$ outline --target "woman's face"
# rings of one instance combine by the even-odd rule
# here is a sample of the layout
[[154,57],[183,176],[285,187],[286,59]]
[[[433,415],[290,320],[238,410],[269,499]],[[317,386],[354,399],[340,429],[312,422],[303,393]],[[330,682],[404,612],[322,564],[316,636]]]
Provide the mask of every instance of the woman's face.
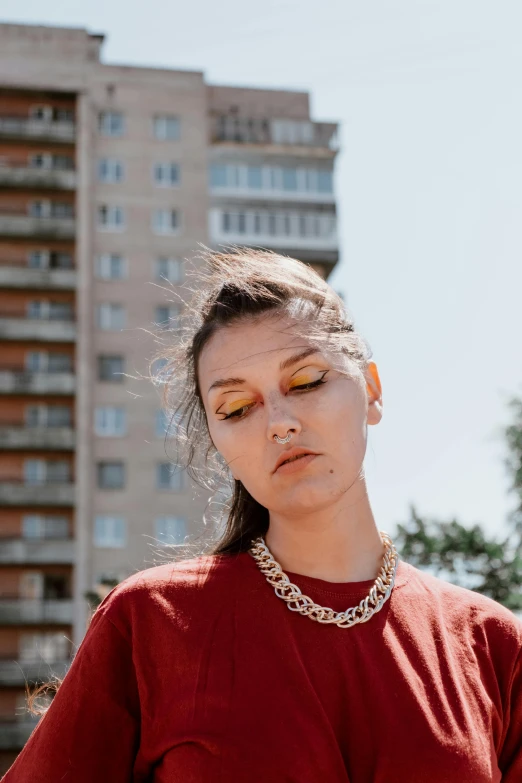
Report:
[[[367,424],[377,423],[381,417],[381,389],[376,366],[372,361],[365,374],[347,358],[316,351],[306,340],[292,333],[292,321],[286,316],[265,316],[254,320],[246,320],[218,330],[204,347],[199,360],[198,375],[211,438],[216,448],[227,462],[232,473],[258,502],[272,512],[286,515],[301,514],[324,508],[338,500],[360,476],[367,443]],[[316,456],[296,460],[291,467],[275,469],[278,459],[296,446],[312,451]],[[273,435],[285,438],[289,430],[293,433],[289,443],[277,444]],[[335,369],[339,362],[349,376]]]

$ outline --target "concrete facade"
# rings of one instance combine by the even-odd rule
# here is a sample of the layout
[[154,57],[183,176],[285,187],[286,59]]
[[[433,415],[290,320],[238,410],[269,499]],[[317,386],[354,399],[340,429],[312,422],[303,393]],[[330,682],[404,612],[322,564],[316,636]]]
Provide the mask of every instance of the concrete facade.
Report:
[[[84,30],[0,24],[0,432],[0,710],[0,774],[9,766],[35,724],[25,714],[16,722],[12,705],[23,706],[23,682],[15,675],[14,660],[19,660],[31,683],[51,673],[38,665],[42,649],[54,672],[67,664],[71,650],[64,637],[80,644],[90,616],[86,593],[102,595],[111,583],[158,562],[158,517],[169,517],[174,541],[199,530],[209,498],[186,477],[166,489],[158,483],[159,464],[172,460],[176,446],[163,442],[159,393],[145,377],[156,347],[150,331],[172,301],[184,301],[184,261],[203,245],[241,244],[269,247],[306,260],[326,277],[338,260],[333,172],[336,152],[335,124],[311,121],[308,93],[209,86],[200,72],[104,65],[100,58],[103,37]],[[159,264],[174,271],[171,284],[159,279]]]

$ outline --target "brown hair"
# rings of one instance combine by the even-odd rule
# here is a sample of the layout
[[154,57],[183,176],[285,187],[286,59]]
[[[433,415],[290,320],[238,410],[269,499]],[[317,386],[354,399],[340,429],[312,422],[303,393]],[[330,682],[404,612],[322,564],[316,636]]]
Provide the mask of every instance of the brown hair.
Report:
[[[228,554],[247,551],[253,538],[266,533],[269,522],[268,510],[254,499],[240,481],[233,478],[210,438],[198,377],[198,364],[203,350],[217,330],[233,325],[244,319],[256,320],[269,316],[291,316],[292,334],[301,336],[306,342],[352,360],[362,369],[366,367],[372,352],[367,343],[356,330],[341,298],[312,267],[297,260],[265,250],[232,247],[228,252],[213,252],[206,249],[198,256],[188,276],[193,282],[180,290],[189,291],[190,297],[171,291],[183,308],[183,312],[175,326],[155,332],[154,337],[161,347],[150,362],[148,376],[155,386],[163,386],[162,404],[169,420],[167,436],[172,428],[177,451],[175,463],[202,486],[224,496],[223,509],[217,528],[198,553],[204,549],[211,554]],[[40,714],[46,710],[32,708],[35,699],[49,689],[56,691],[62,682],[58,680],[38,687],[28,698],[30,712]],[[347,373],[346,365],[341,361],[338,370]]]

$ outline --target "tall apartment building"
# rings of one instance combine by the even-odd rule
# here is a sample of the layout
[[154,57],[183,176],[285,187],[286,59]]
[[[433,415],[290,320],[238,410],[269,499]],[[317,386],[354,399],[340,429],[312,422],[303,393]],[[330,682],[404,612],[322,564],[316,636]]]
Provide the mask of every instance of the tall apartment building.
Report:
[[338,259],[333,178],[336,125],[311,121],[307,93],[209,86],[199,72],[107,65],[99,61],[103,37],[83,30],[0,24],[0,773],[11,764],[36,723],[25,714],[25,687],[62,673],[88,627],[89,606],[85,596],[156,562],[154,553],[163,543],[180,542],[201,520],[207,500],[180,471],[174,473],[164,448],[165,422],[158,392],[151,384],[126,377],[144,372],[155,348],[147,329],[174,324],[179,309],[165,289],[171,286],[183,294],[184,260],[202,242],[211,246],[242,244],[272,248],[307,261],[327,277]]

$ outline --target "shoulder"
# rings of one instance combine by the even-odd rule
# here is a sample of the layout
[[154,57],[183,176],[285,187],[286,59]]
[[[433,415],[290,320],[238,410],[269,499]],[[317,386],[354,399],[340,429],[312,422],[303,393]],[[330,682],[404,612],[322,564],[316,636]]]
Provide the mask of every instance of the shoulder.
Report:
[[126,635],[131,635],[131,626],[138,624],[141,618],[147,617],[149,621],[162,617],[179,620],[183,615],[188,616],[195,611],[208,610],[218,605],[225,595],[233,590],[239,578],[242,563],[247,553],[236,555],[204,555],[184,560],[164,564],[138,571],[125,579],[110,591],[95,611],[95,616],[103,615],[121,630],[126,629]]
[[482,639],[485,644],[489,641],[511,648],[514,654],[518,654],[522,646],[522,620],[506,607],[489,597],[467,588],[449,583],[441,578],[419,569],[409,564],[405,564],[408,572],[407,584],[401,594],[408,608],[425,611],[433,622],[438,622],[449,632],[472,636],[475,640]]

